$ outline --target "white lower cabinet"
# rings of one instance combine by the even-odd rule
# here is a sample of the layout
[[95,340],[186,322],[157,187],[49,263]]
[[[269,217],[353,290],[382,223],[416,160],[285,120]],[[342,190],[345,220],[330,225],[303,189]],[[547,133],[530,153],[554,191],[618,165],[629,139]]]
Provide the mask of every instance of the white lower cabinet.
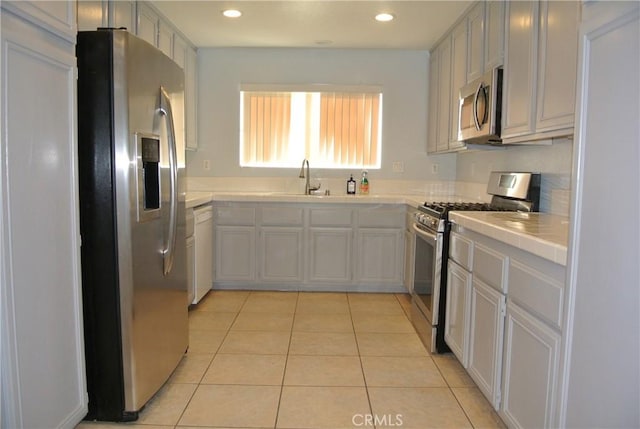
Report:
[[343,283],[350,282],[352,277],[352,239],[353,233],[351,228],[346,228],[312,227],[309,232],[309,247],[308,251],[309,265],[309,275],[308,279],[310,282],[331,283]]
[[261,257],[260,280],[267,282],[293,282],[298,283],[304,281],[303,264],[304,257],[303,248],[303,227],[289,227],[269,226],[260,228],[260,244],[259,249]]
[[[560,343],[562,335],[562,305],[564,298],[565,267],[484,235],[454,225],[452,227],[450,256],[462,261],[472,261],[470,272],[449,259],[445,339],[478,387],[502,418],[509,428],[545,428],[557,426],[558,400],[557,387],[560,364]],[[469,295],[464,295],[468,287]]]
[[255,227],[251,226],[217,226],[215,233],[215,280],[219,282],[236,282],[251,283],[256,280],[255,269]]
[[214,259],[213,242],[213,221],[212,217],[213,213],[211,205],[200,208],[194,210],[195,225],[194,232],[195,260],[194,297],[191,303],[195,304],[201,300],[212,287],[213,283],[213,263]]
[[469,346],[469,361],[468,372],[495,409],[498,410],[500,403],[500,384],[501,378],[504,323],[506,304],[505,296],[493,288],[474,277],[471,295]]
[[406,207],[359,204],[308,204],[241,202],[220,202],[215,205],[215,271],[214,288],[276,288],[286,290],[311,290],[403,292],[404,249]]
[[553,417],[556,398],[557,369],[559,362],[559,351],[560,335],[509,299],[507,304],[503,378],[503,401],[500,411],[501,416],[509,427],[532,428],[554,427]]
[[361,228],[358,232],[358,239],[357,248],[359,251],[357,256],[358,264],[356,281],[360,283],[375,284],[398,284],[402,283],[403,254],[403,230],[399,229],[365,228]]
[[472,274],[456,263],[449,259],[447,271],[447,286],[446,301],[445,324],[445,341],[455,355],[464,367],[468,368],[468,340],[470,308],[469,309],[472,279]]

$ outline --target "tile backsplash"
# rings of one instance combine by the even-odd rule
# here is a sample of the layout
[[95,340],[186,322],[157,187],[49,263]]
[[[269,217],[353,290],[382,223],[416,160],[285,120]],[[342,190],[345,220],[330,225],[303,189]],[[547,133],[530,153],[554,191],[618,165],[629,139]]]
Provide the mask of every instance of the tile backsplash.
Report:
[[571,170],[572,166],[572,139],[555,139],[552,145],[509,146],[496,150],[472,150],[459,153],[457,158],[456,173],[456,193],[462,195],[485,200],[489,198],[486,193],[486,184],[491,171],[514,171],[537,172],[542,174],[540,212],[568,216],[570,209]]

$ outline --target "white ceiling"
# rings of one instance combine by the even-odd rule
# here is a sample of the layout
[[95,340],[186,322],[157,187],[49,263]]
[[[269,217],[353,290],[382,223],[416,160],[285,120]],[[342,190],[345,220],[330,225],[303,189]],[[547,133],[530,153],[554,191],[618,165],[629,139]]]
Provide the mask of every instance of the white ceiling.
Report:
[[[406,1],[390,0],[386,1],[300,0],[280,1],[260,0],[256,1],[240,0],[233,1],[221,0],[177,1],[154,0],[153,4],[170,20],[198,47],[286,47],[307,48],[314,47],[335,48],[410,49],[429,50],[472,2],[468,1],[443,1],[421,0]],[[372,17],[381,11],[395,14],[395,19],[387,23],[376,22]],[[234,8],[243,11],[242,18],[232,19],[223,17],[221,11],[227,8]]]

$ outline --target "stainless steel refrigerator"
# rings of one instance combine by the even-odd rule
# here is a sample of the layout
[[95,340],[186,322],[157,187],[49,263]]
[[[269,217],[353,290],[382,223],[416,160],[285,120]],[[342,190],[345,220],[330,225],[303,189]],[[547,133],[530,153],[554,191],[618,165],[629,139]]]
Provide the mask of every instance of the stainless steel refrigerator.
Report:
[[187,285],[184,193],[184,75],[182,69],[155,47],[123,30],[106,29],[79,33],[77,41],[78,78],[78,141],[81,250],[86,366],[90,420],[128,421],[137,419],[139,411],[164,383],[179,363],[188,346]]

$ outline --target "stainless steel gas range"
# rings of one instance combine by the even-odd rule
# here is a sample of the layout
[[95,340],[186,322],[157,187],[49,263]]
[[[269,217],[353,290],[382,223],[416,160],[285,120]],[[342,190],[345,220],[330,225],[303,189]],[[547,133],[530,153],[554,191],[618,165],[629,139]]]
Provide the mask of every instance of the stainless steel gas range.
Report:
[[422,341],[431,353],[442,353],[450,351],[444,339],[444,330],[447,282],[447,262],[448,256],[450,224],[448,217],[450,211],[511,211],[534,212],[539,210],[540,190],[540,174],[534,173],[500,172],[491,172],[486,192],[492,196],[490,203],[457,201],[449,202],[426,202],[418,208],[413,220],[412,229],[415,238],[411,317],[412,322]]

